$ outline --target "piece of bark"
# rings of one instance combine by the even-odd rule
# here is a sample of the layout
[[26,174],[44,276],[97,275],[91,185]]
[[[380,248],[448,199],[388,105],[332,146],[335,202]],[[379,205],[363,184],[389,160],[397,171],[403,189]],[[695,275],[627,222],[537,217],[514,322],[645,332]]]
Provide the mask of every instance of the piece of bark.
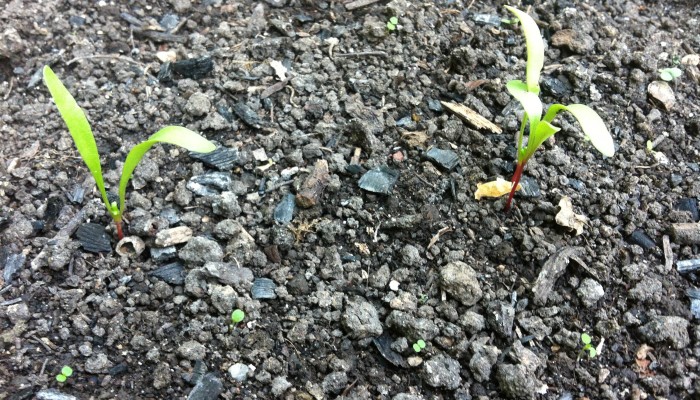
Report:
[[571,258],[577,256],[583,249],[579,247],[564,247],[556,253],[551,256],[545,263],[532,289],[534,295],[533,300],[536,305],[544,305],[557,280],[564,272],[569,263]]
[[476,129],[485,129],[497,134],[502,132],[501,128],[482,116],[477,112],[462,104],[444,101],[439,102],[446,108],[457,116],[469,125]]
[[328,184],[330,180],[328,165],[327,160],[318,160],[314,167],[314,171],[307,177],[296,197],[296,202],[298,206],[305,208],[309,208],[317,204],[325,188]]

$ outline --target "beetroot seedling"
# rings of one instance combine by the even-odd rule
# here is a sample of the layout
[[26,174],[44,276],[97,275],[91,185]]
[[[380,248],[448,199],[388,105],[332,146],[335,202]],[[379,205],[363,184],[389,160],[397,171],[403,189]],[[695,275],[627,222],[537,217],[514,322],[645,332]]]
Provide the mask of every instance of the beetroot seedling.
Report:
[[591,336],[586,333],[582,333],[580,338],[583,346],[577,358],[577,362],[583,354],[587,353],[589,358],[595,358],[598,352],[597,349],[592,346],[591,341]]
[[[552,104],[542,118],[543,106],[539,96],[540,89],[539,84],[540,75],[544,65],[544,44],[538,27],[534,19],[527,14],[513,7],[506,6],[507,10],[511,12],[520,22],[522,31],[526,41],[527,54],[526,71],[526,81],[514,80],[508,82],[506,87],[510,94],[522,105],[524,112],[520,127],[517,143],[517,164],[511,183],[511,189],[505,207],[506,213],[510,209],[514,194],[522,176],[525,165],[537,149],[550,137],[561,129],[551,124],[555,117],[562,111],[568,111],[576,118],[583,131],[585,138],[589,140],[594,147],[604,155],[609,157],[613,156],[615,151],[613,139],[601,117],[590,107],[580,104],[572,104],[568,105]],[[528,127],[528,138],[524,139],[525,127]]]
[[237,309],[232,312],[231,317],[231,327],[232,331],[245,317],[245,312],[239,309]]
[[186,128],[178,126],[166,126],[151,136],[145,141],[133,147],[128,154],[124,163],[119,185],[119,202],[110,202],[105,187],[101,169],[100,158],[94,136],[89,123],[83,111],[78,105],[74,98],[49,66],[45,66],[43,70],[43,79],[62,117],[66,124],[80,155],[94,178],[108,212],[115,222],[119,239],[123,239],[122,219],[125,209],[125,196],[127,185],[135,168],[148,150],[157,143],[167,143],[177,145],[191,151],[205,153],[215,150],[215,145],[200,135]]
[[63,366],[61,370],[61,373],[56,376],[56,380],[61,383],[66,382],[67,378],[71,376],[73,373],[73,369],[69,366]]

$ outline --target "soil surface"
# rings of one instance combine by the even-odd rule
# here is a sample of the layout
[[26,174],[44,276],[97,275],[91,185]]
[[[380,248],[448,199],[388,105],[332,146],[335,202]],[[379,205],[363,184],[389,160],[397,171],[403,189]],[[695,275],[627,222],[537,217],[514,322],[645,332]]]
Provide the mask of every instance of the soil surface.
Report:
[[[508,80],[525,78],[525,43],[500,1],[408,0],[354,2],[297,0],[45,1],[4,0],[0,16],[0,299],[0,399],[255,399],[609,399],[694,398],[699,393],[700,315],[698,224],[700,121],[700,8],[692,1],[592,0],[523,1],[516,5],[537,19],[546,43],[546,60],[541,82],[543,103],[588,104],[602,116],[614,137],[617,153],[606,159],[584,140],[576,120],[564,114],[554,122],[563,129],[530,160],[512,212],[503,213],[505,197],[475,199],[476,184],[512,176],[521,109],[504,88]],[[115,193],[127,150],[165,125],[184,125],[222,146],[213,160],[169,145],[155,145],[138,167],[127,193],[126,231],[132,241],[117,248],[115,228],[57,110],[40,78],[42,67],[50,64],[88,115],[101,153],[106,184]],[[495,125],[479,128],[447,109],[446,102],[463,104]],[[567,197],[580,225],[580,232],[561,224]],[[677,67],[683,74],[667,84],[659,78],[659,69]],[[63,384],[55,379],[65,364],[75,371]],[[595,357],[583,349],[581,333],[590,335]],[[234,308],[246,312],[242,323],[230,323]],[[396,29],[386,27],[393,16],[399,17]]]

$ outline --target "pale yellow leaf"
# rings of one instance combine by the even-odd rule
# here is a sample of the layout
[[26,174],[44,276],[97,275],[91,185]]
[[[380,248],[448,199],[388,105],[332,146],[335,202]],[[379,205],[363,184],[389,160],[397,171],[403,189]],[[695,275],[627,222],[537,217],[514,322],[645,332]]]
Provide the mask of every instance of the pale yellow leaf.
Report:
[[560,210],[555,217],[555,222],[560,225],[576,231],[576,235],[580,235],[583,231],[583,227],[587,221],[587,216],[573,213],[573,208],[571,200],[569,197],[564,196],[559,203]]
[[[511,191],[512,185],[510,181],[505,180],[501,178],[497,178],[496,180],[484,183],[477,183],[477,189],[475,193],[475,199],[479,200],[483,197],[500,197],[507,194]],[[516,190],[521,190],[521,186],[519,183]]]

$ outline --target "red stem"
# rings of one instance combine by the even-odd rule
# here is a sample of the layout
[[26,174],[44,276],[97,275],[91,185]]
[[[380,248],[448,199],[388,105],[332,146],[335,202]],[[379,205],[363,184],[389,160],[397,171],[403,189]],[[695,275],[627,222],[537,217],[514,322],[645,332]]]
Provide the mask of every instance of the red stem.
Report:
[[116,226],[117,230],[118,239],[121,241],[124,237],[123,231],[122,229],[122,225],[121,221],[115,221]]
[[504,210],[505,212],[509,212],[511,207],[512,201],[514,197],[515,192],[521,179],[524,167],[528,159],[526,159],[517,163],[515,171],[511,181],[512,186]]

